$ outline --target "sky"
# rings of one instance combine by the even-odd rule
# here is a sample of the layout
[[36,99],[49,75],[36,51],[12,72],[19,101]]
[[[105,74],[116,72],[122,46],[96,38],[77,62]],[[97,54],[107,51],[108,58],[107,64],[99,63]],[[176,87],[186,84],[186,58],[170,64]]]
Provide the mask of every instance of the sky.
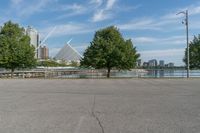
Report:
[[29,25],[37,29],[40,34],[41,42],[49,32],[53,31],[50,37],[45,42],[50,50],[50,56],[54,57],[59,50],[71,39],[73,40],[70,43],[74,48],[82,54],[84,51],[90,44],[94,36],[95,31],[113,25],[118,27],[124,38],[128,39],[132,39],[134,45],[137,49],[141,56],[142,61],[147,61],[151,59],[165,60],[165,63],[174,62],[177,66],[185,65],[182,61],[186,45],[185,25],[181,24],[185,18],[184,14],[176,15],[178,12],[188,10],[189,12],[189,37],[190,41],[193,39],[194,35],[198,35],[200,30],[200,1],[196,0],[0,0],[0,25],[1,25],[10,20],[21,25],[21,26],[26,27]]

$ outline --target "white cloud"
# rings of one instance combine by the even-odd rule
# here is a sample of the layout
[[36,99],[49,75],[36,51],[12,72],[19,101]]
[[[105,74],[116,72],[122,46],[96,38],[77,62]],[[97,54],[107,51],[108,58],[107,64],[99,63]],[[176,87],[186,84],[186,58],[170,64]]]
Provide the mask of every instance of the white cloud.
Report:
[[151,17],[134,20],[131,21],[123,24],[118,24],[118,27],[122,30],[159,30],[164,32],[166,31],[170,32],[171,31],[183,30],[185,28],[184,25],[181,25],[181,21],[185,19],[184,14],[176,15],[178,12],[188,10],[189,12],[189,28],[192,29],[200,29],[199,24],[200,24],[199,20],[200,21],[199,17],[194,16],[196,15],[200,15],[200,3],[197,3],[199,4],[189,6],[184,8],[175,9],[175,10],[160,17],[155,18]]
[[140,43],[138,44],[146,43],[144,44],[149,43],[153,43],[157,41],[158,39],[157,38],[149,37],[136,37],[134,38],[133,39],[134,43]]
[[103,2],[103,0],[91,0],[90,3],[91,4],[96,4],[96,6],[101,6]]
[[[172,36],[170,37],[162,38],[146,37],[137,37],[133,38],[134,43],[138,44],[137,45],[143,44],[147,45],[145,44],[158,45],[165,45],[163,44],[168,45],[181,45],[179,44],[184,45],[186,42],[186,37],[184,36]],[[190,40],[192,40],[192,36],[191,35]]]
[[[169,20],[158,18],[151,18],[147,17],[149,18],[142,18],[134,20],[131,21],[123,24],[118,24],[117,26],[122,30],[155,30],[164,31],[168,31],[175,30],[174,27],[175,24],[177,29],[178,28],[182,27],[183,26],[178,23],[180,21],[174,20]],[[166,30],[166,27],[168,27],[168,29]]]
[[105,13],[105,11],[103,10],[100,10],[96,11],[96,12],[93,17],[92,20],[93,22],[97,22],[105,20],[111,18],[111,14]]
[[71,10],[75,11],[76,10],[82,10],[84,7],[82,5],[75,3],[71,5],[66,5],[62,6],[62,10],[66,11]]
[[177,15],[178,12],[172,12],[174,13],[170,13],[163,16],[162,19],[178,19],[182,17],[181,15]]
[[12,11],[12,13],[14,12],[16,14],[21,17],[25,17],[29,16],[38,12],[44,11],[44,8],[48,6],[50,3],[54,3],[58,1],[56,0],[36,0],[32,1],[18,0],[11,0],[11,6],[12,4],[10,11]]
[[[69,35],[75,35],[79,34],[79,35],[91,32],[94,32],[94,29],[93,28],[88,26],[89,25],[81,24],[77,24],[67,23],[69,24],[64,24],[58,25],[56,26],[56,30],[52,33],[51,37],[55,37]],[[46,34],[52,30],[53,29],[53,25],[52,27],[44,28],[46,29],[41,29],[41,33],[44,38],[44,34]]]
[[177,15],[177,13],[188,10],[189,16],[191,16],[195,15],[200,14],[200,4],[195,4],[197,5],[191,5],[187,7],[177,9],[172,12],[167,14],[162,17],[164,19],[176,19],[183,18],[183,15],[185,14],[180,15]]
[[164,57],[162,58],[167,57],[172,57],[177,56],[184,55],[184,53],[185,49],[168,49],[166,50],[152,50],[144,51],[140,51],[141,56],[144,58],[149,58],[151,59],[156,58],[160,57],[158,58],[162,57],[160,58]]
[[99,22],[105,20],[110,19],[114,16],[113,15],[111,11],[112,10],[114,6],[117,1],[118,0],[107,0],[105,5],[103,6],[105,7],[101,7],[101,8],[96,10],[92,18],[92,22]]
[[107,10],[108,10],[112,9],[117,0],[107,0],[106,9]]
[[152,19],[146,18],[148,19],[144,19],[136,20],[123,24],[116,25],[122,30],[148,30],[146,29],[151,30],[161,30],[161,29],[160,27],[156,25],[156,21]]
[[74,16],[82,14],[85,14],[88,10],[85,6],[78,4],[75,3],[71,5],[65,5],[59,6],[59,8],[52,10],[55,11],[62,11],[63,12],[64,10],[64,14],[63,14],[56,18],[57,19],[61,19]]
[[63,12],[64,11],[65,12],[74,11],[81,10],[81,12],[84,8],[85,10],[85,7],[83,5],[75,3],[71,4],[62,5],[64,4],[60,5],[58,4],[57,6],[51,9],[50,10],[50,11],[54,11]]
[[189,14],[192,15],[200,14],[200,6],[196,6],[198,7],[191,7],[189,11]]

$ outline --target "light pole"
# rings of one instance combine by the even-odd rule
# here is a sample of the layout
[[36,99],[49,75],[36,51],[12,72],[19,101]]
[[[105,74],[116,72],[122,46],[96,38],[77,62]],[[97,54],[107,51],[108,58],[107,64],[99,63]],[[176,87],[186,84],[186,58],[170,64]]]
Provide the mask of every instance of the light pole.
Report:
[[189,74],[190,70],[190,65],[189,60],[190,62],[189,51],[189,34],[188,30],[189,32],[188,23],[189,25],[188,20],[188,10],[187,10],[185,11],[184,11],[177,13],[177,15],[182,14],[186,15],[185,16],[185,20],[181,23],[185,24],[186,28],[186,34],[187,48],[187,78],[191,77],[190,76]]

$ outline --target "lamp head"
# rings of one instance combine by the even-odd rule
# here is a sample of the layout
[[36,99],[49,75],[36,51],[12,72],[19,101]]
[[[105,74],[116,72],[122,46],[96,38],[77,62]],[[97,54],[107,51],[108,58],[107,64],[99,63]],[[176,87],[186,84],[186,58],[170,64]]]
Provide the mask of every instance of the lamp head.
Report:
[[187,12],[183,11],[178,13],[175,15],[183,14],[187,14],[185,13]]

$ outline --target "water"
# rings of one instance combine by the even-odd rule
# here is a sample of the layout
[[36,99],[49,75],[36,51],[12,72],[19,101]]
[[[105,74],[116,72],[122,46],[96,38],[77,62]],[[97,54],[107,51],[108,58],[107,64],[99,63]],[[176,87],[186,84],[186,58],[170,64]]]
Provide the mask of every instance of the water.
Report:
[[[182,78],[187,77],[187,70],[146,70],[142,72],[134,71],[126,71],[113,74],[114,78],[115,76],[118,77],[139,77],[143,78],[141,77],[150,78],[171,78],[169,77],[174,78]],[[190,77],[200,77],[200,70],[191,70],[190,73]]]
[[[111,72],[111,78],[183,78],[187,77],[187,71],[185,70],[134,70],[130,71],[121,71]],[[106,78],[106,72],[100,72],[92,73],[82,72],[84,73],[68,74],[59,76],[59,78]],[[200,77],[200,70],[191,70],[190,73],[190,77]]]

